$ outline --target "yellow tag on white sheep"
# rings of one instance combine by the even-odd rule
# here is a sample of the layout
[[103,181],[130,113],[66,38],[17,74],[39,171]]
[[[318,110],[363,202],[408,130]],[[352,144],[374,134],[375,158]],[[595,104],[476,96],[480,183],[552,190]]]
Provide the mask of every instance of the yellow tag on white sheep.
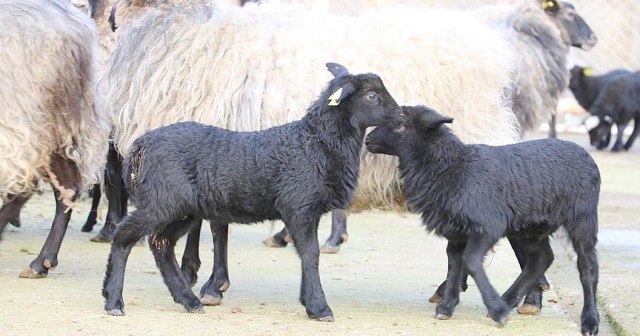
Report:
[[331,106],[335,106],[339,105],[339,101],[338,100],[340,97],[342,93],[343,88],[340,88],[330,96],[329,97],[329,101],[328,105]]
[[554,6],[554,3],[551,1],[547,1],[542,3],[542,9],[545,10]]
[[588,77],[593,75],[593,69],[591,68],[584,68],[583,71],[584,76],[587,76]]

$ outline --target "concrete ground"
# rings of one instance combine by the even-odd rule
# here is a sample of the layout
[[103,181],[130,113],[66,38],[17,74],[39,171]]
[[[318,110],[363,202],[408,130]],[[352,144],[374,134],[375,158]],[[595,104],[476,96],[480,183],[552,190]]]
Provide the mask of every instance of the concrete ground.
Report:
[[[446,321],[434,320],[435,305],[427,301],[446,274],[445,241],[425,232],[417,215],[382,211],[371,211],[350,216],[348,224],[350,239],[336,255],[321,255],[320,268],[324,291],[336,318],[335,323],[323,323],[309,320],[297,300],[300,280],[300,264],[293,248],[266,248],[260,242],[271,233],[269,225],[233,226],[229,250],[231,285],[220,307],[205,307],[207,314],[192,315],[173,302],[146,246],[134,248],[128,263],[124,292],[126,317],[112,317],[104,312],[101,291],[109,245],[88,242],[94,234],[79,232],[85,215],[74,214],[59,256],[58,268],[49,272],[48,278],[35,280],[18,279],[18,275],[37,254],[48,232],[53,212],[52,194],[48,192],[31,200],[22,212],[22,228],[7,227],[0,245],[0,328],[6,335],[41,334],[91,335],[95,334],[136,335],[200,334],[269,335],[274,334],[321,335],[578,335],[582,293],[573,255],[560,236],[552,241],[556,259],[547,274],[553,288],[545,293],[542,313],[538,316],[522,316],[513,311],[506,326],[498,327],[488,316],[473,280],[451,319]],[[601,320],[600,335],[637,335],[635,307],[640,306],[640,256],[640,217],[637,212],[640,196],[640,144],[627,153],[592,152],[602,172],[599,246],[600,277],[599,292]],[[498,292],[505,291],[518,274],[518,265],[507,241],[501,241],[484,263],[490,278]],[[195,291],[205,282],[212,268],[211,234],[204,229],[201,241],[201,256],[203,264]],[[330,226],[328,215],[320,224],[320,239],[324,240],[329,234]],[[587,145],[583,135],[562,134],[559,136]],[[82,202],[88,210],[89,199]],[[182,239],[178,252],[185,245]]]

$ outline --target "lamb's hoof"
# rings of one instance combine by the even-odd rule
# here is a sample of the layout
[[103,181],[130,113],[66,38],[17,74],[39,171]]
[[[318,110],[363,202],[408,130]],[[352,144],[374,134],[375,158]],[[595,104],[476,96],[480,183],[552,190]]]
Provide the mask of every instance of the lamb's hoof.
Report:
[[322,253],[333,254],[337,253],[340,249],[340,246],[334,246],[329,244],[325,244],[320,248],[320,252]]
[[291,236],[287,234],[284,238],[284,242],[289,243],[293,242],[293,240]]
[[110,243],[111,241],[111,237],[104,235],[101,233],[98,234],[98,235],[90,239],[90,241],[100,243]]
[[26,278],[33,279],[42,278],[46,278],[48,274],[48,270],[41,273],[39,273],[34,270],[30,267],[29,267],[25,269],[19,274],[20,279],[21,278]]
[[436,314],[436,319],[441,320],[447,320],[451,318],[451,316],[440,313]]
[[335,322],[334,317],[329,315],[330,316],[326,316],[318,318],[317,319],[318,321],[323,322]]
[[526,315],[539,315],[541,310],[540,308],[534,305],[526,304],[524,304],[518,308],[517,311],[519,314]]
[[200,298],[201,303],[205,306],[216,306],[221,305],[222,302],[222,298],[213,296],[213,295],[206,294]]
[[436,293],[429,298],[429,302],[434,303],[440,303],[442,301],[442,297]]
[[189,310],[189,313],[196,314],[205,314],[206,312],[203,307],[198,307],[198,308],[191,310]]
[[286,247],[287,243],[286,241],[283,243],[278,242],[272,237],[270,237],[262,241],[264,245],[265,245],[268,247]]
[[19,228],[20,226],[21,228],[21,222],[19,218],[11,218],[9,221],[10,224],[14,226]]
[[540,290],[545,291],[551,290],[550,289],[550,285],[548,284],[540,284],[539,286]]
[[496,321],[500,327],[501,327],[505,326],[508,320],[508,315],[505,315],[505,316],[501,318],[497,321]]
[[108,314],[114,316],[125,316],[125,314],[123,310],[119,309],[112,309],[107,311]]
[[96,223],[90,224],[92,223],[86,223],[82,226],[81,231],[82,232],[91,232],[93,230],[93,226],[97,224]]

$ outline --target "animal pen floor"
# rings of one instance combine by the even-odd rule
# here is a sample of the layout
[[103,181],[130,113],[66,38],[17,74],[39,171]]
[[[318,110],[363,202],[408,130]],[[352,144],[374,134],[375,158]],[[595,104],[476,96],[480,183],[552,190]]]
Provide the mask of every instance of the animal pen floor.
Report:
[[[74,213],[59,256],[59,266],[45,279],[31,280],[19,279],[18,275],[38,253],[47,234],[53,213],[52,194],[48,192],[33,198],[22,211],[22,228],[8,226],[0,246],[0,329],[5,335],[40,334],[93,335],[97,334],[136,335],[220,334],[371,335],[562,335],[579,334],[579,316],[582,305],[582,293],[571,249],[558,237],[552,241],[556,258],[547,275],[553,287],[544,297],[542,315],[522,316],[513,311],[506,327],[498,327],[486,315],[486,311],[473,280],[450,321],[434,320],[434,305],[427,301],[446,274],[446,241],[424,232],[417,215],[380,211],[366,212],[350,216],[348,224],[350,239],[338,254],[321,256],[320,270],[325,293],[336,319],[336,323],[322,323],[307,319],[304,309],[297,301],[300,281],[300,264],[293,247],[277,249],[264,247],[260,241],[270,234],[270,225],[233,226],[229,246],[229,266],[231,285],[220,307],[205,307],[207,314],[187,314],[180,305],[174,303],[146,246],[134,248],[128,263],[124,291],[126,317],[112,317],[104,312],[101,291],[109,245],[89,242],[94,233],[79,232],[86,214]],[[616,330],[624,329],[630,334],[637,332],[636,308],[640,303],[640,217],[636,215],[640,200],[640,145],[636,144],[630,153],[592,152],[601,169],[603,181],[600,210],[600,306],[601,320],[600,335],[614,335]],[[505,291],[518,274],[518,266],[507,242],[503,241],[486,257],[485,265],[492,282],[499,292]],[[205,228],[201,240],[202,265],[195,291],[206,281],[212,266],[211,235]],[[323,242],[330,230],[329,216],[320,223],[320,238]],[[560,135],[586,145],[586,135]],[[183,238],[176,251],[181,252],[184,246]],[[89,200],[83,200],[84,209],[89,209]],[[607,322],[607,314],[612,317],[613,326]]]

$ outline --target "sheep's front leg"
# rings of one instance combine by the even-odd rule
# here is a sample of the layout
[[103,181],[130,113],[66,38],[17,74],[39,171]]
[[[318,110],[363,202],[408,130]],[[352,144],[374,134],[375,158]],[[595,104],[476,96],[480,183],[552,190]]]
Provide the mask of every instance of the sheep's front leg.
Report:
[[634,120],[634,128],[624,147],[625,150],[629,150],[632,147],[633,143],[637,137],[640,132],[640,117],[636,117]]
[[623,142],[622,137],[623,139],[623,133],[625,129],[628,124],[628,122],[621,122],[617,124],[618,131],[616,141],[613,146],[611,151],[616,152],[621,151],[623,148]]
[[466,274],[463,270],[462,257],[466,243],[458,244],[449,242],[446,249],[448,260],[448,265],[447,278],[443,284],[439,288],[442,292],[442,299],[436,307],[436,319],[449,319],[452,315],[455,308],[459,302],[460,288],[460,284]]
[[8,201],[3,204],[0,210],[0,238],[1,240],[1,235],[7,224],[10,223],[17,227],[20,227],[20,213],[21,209],[24,205],[30,198],[32,194],[24,195],[14,195],[10,194],[12,195],[8,195]]
[[498,239],[494,239],[486,236],[475,236],[469,238],[463,254],[463,262],[468,272],[474,279],[482,295],[483,301],[488,309],[490,317],[500,325],[506,324],[511,307],[503,300],[489,281],[482,263],[484,257],[489,249],[496,243]]
[[320,217],[306,220],[295,219],[285,222],[294,241],[296,249],[301,259],[302,275],[300,293],[300,303],[305,306],[308,316],[320,321],[333,322],[334,320],[333,314],[326,301],[324,293],[321,284],[319,273],[319,257],[320,255],[317,230]]
[[222,293],[226,291],[230,285],[228,269],[228,257],[227,253],[228,239],[228,223],[220,223],[210,220],[210,225],[213,238],[214,248],[214,261],[212,273],[208,281],[203,286],[200,292],[200,299],[203,304],[211,306],[220,305],[223,297]]

